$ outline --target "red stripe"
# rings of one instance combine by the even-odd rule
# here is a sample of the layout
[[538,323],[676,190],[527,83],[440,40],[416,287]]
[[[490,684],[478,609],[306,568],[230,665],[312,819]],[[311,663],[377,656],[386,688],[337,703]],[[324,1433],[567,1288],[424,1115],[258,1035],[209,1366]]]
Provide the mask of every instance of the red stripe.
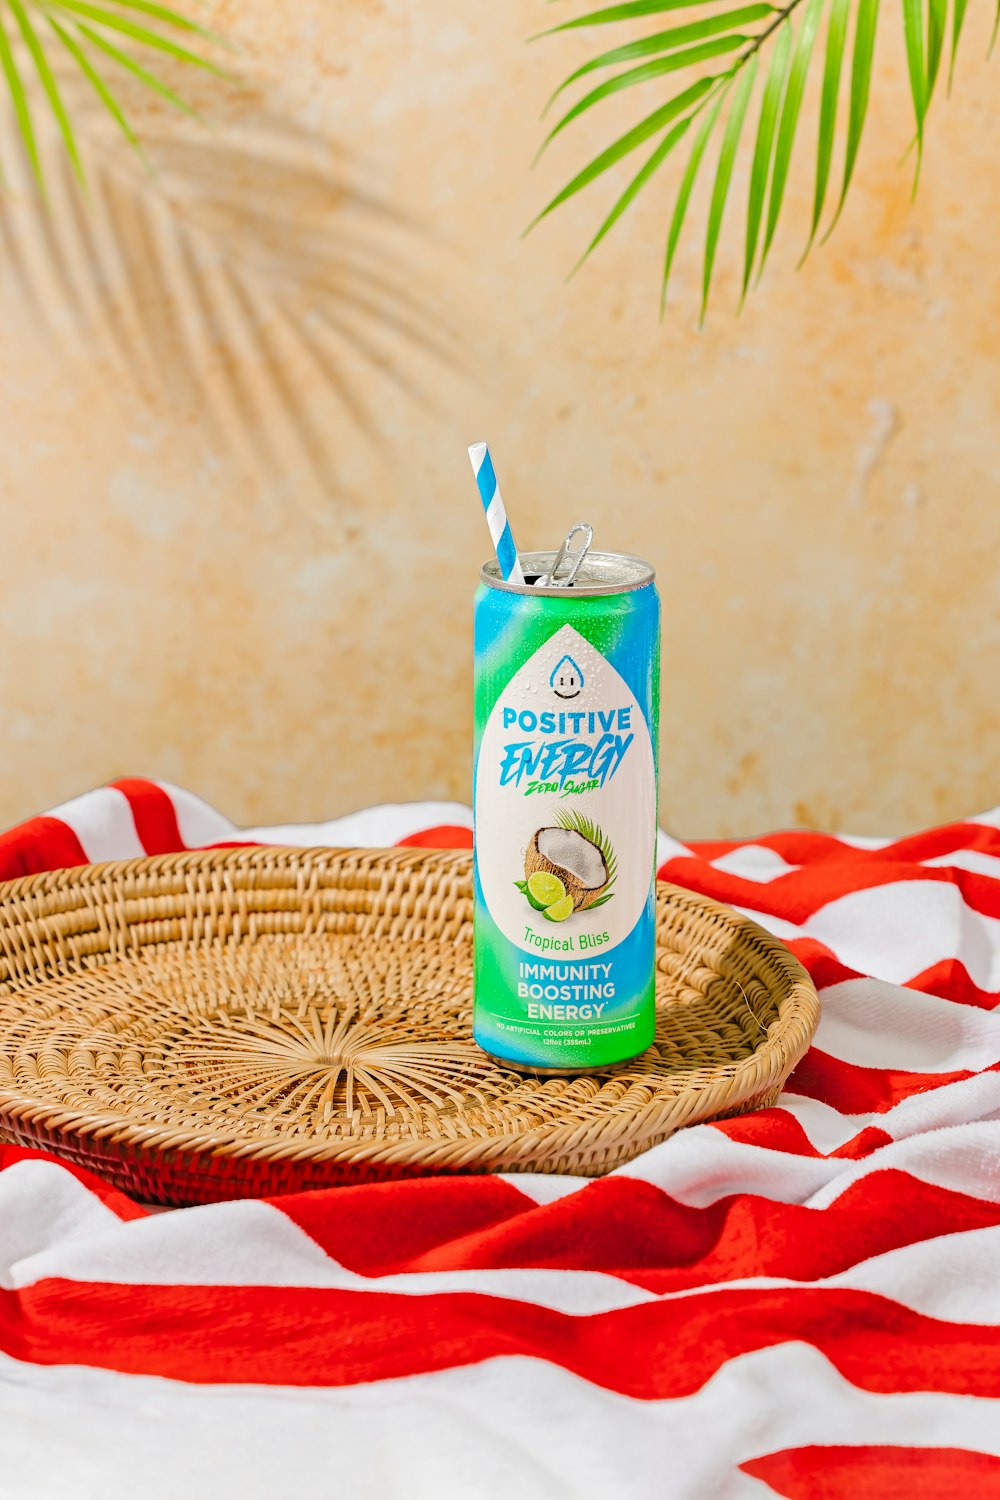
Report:
[[124,795],[129,803],[139,839],[147,856],[183,851],[187,848],[181,837],[174,805],[168,794],[158,784],[146,780],[125,778],[110,784]]
[[727,1120],[712,1122],[714,1128],[740,1143],[801,1156],[823,1159],[841,1158],[857,1160],[892,1142],[893,1137],[879,1128],[865,1127],[830,1153],[823,1153],[813,1145],[799,1120],[779,1106]]
[[45,816],[32,819],[0,835],[0,880],[10,880],[59,868],[75,866],[87,863],[87,857],[77,836],[70,827],[59,819]]
[[699,860],[676,857],[664,863],[659,875],[723,903],[744,907],[800,925],[834,901],[857,892],[886,885],[923,882],[955,886],[968,908],[988,916],[1000,918],[1000,880],[960,869],[885,862],[804,867],[762,883],[721,870]]
[[473,845],[473,831],[464,825],[436,825],[425,830],[420,831],[398,840],[397,847],[415,847],[435,849],[471,849]]
[[601,1387],[642,1399],[675,1398],[696,1393],[729,1359],[787,1342],[811,1343],[853,1384],[871,1392],[937,1391],[988,1397],[1000,1396],[1000,1342],[995,1328],[950,1323],[918,1314],[874,1293],[836,1289],[725,1289],[582,1317],[491,1295],[457,1293],[414,1296],[289,1287],[135,1286],[47,1279],[19,1292],[0,1290],[0,1345],[11,1357],[40,1364],[77,1364],[206,1384],[227,1383],[325,1387],[396,1378],[512,1354],[549,1361]]
[[976,1076],[974,1072],[965,1070],[937,1073],[918,1073],[895,1069],[870,1068],[846,1062],[813,1045],[792,1072],[786,1086],[788,1091],[816,1099],[829,1105],[843,1115],[883,1113],[906,1098]]
[[989,992],[978,987],[971,978],[964,964],[957,957],[938,962],[909,981],[906,987],[953,1001],[988,1010],[996,1009],[1000,1002],[1000,992]]
[[609,1177],[547,1205],[536,1205],[508,1185],[484,1178],[473,1184],[433,1180],[329,1190],[279,1199],[276,1206],[312,1237],[325,1253],[352,1271],[372,1277],[403,1273],[525,1267],[601,1271],[662,1293],[757,1276],[775,1276],[807,1282],[834,1275],[861,1261],[934,1236],[1000,1225],[1000,1205],[924,1183],[897,1170],[881,1170],[854,1183],[822,1210],[741,1193],[700,1208],[680,1203],[640,1179]]
[[813,1446],[781,1451],[742,1463],[739,1468],[788,1500],[897,1500],[904,1495],[913,1500],[955,1500],[955,1496],[967,1494],[981,1500],[1000,1495],[1000,1457],[964,1449],[861,1445],[855,1447],[835,1446]]
[[811,937],[787,939],[786,946],[809,972],[817,989],[822,989],[847,980],[864,977],[860,972],[844,965],[826,945]]

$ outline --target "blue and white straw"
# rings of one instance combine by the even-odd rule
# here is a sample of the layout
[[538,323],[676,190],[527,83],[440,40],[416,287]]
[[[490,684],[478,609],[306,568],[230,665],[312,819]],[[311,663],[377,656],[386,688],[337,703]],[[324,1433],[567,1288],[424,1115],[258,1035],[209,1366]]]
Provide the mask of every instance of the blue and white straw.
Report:
[[484,442],[470,445],[468,450],[503,580],[520,585],[525,582],[518,555],[488,447]]

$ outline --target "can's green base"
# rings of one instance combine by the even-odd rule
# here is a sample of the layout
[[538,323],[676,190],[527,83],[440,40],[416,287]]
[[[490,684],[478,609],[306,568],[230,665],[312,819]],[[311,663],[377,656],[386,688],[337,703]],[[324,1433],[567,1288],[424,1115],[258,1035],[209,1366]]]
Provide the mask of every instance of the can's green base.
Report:
[[593,1066],[555,1067],[541,1067],[528,1064],[522,1061],[504,1057],[483,1047],[477,1042],[477,1046],[493,1061],[502,1067],[525,1075],[545,1077],[556,1076],[576,1077],[591,1074],[604,1073],[634,1061],[646,1052],[649,1044],[638,1052],[621,1059]]

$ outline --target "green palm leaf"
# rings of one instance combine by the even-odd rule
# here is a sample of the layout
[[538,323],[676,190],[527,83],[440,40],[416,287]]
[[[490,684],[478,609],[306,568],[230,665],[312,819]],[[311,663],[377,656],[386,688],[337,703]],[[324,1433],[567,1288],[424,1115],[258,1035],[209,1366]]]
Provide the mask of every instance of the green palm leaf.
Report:
[[[97,62],[107,58],[150,91],[187,113],[194,113],[184,99],[151,68],[138,61],[127,48],[129,42],[178,63],[223,76],[213,59],[174,39],[170,31],[219,45],[223,40],[207,28],[159,0],[0,0],[0,71],[13,104],[18,127],[32,171],[43,187],[43,166],[33,118],[33,91],[40,90],[57,124],[67,156],[78,178],[83,181],[84,169],[78,138],[64,100],[63,88],[49,56],[53,48],[70,62],[96,95],[104,109],[132,146],[138,148],[138,138]],[[7,15],[14,22],[23,51],[16,53]],[[19,58],[26,54],[30,59],[34,76],[25,76]]]
[[762,273],[774,236],[781,209],[802,101],[808,68],[823,7],[825,0],[806,0],[802,21],[794,45],[776,141],[768,204],[767,223],[758,276]]
[[56,35],[98,97],[112,119],[117,125],[131,146],[141,154],[141,145],[119,103],[90,59],[72,35],[50,16],[49,22]]
[[[838,222],[853,178],[868,114],[880,0],[744,0],[718,0],[696,18],[620,42],[577,65],[552,94],[546,109],[570,87],[600,70],[611,74],[576,100],[546,136],[544,145],[601,101],[635,86],[677,74],[679,81],[703,74],[593,159],[532,222],[536,223],[648,139],[656,138],[652,153],[619,194],[576,266],[585,261],[681,142],[692,133],[687,161],[681,173],[668,230],[661,289],[661,312],[678,244],[708,143],[729,97],[707,214],[701,284],[701,316],[707,309],[721,236],[758,72],[764,81],[750,160],[740,305],[753,281],[763,273],[781,218],[825,8],[828,12],[822,56],[814,183],[804,261],[820,233],[828,202],[839,125],[844,137],[842,176],[824,242]],[[949,48],[949,90],[969,0],[953,0],[950,21],[947,0],[902,0],[902,25],[915,122],[918,171],[929,106]],[[679,11],[696,0],[629,0],[583,12],[540,34],[548,36],[587,27],[633,23]],[[723,71],[703,73],[718,58],[728,58]],[[991,50],[1000,31],[999,1]]]
[[[948,88],[950,93],[953,82],[958,47],[968,3],[968,0],[954,0],[952,20],[951,55],[949,67],[949,77]],[[1000,16],[1000,6],[998,6],[998,16]]]
[[78,29],[80,37],[106,56],[152,92],[157,94],[181,112],[194,117],[196,112],[186,101],[156,75],[144,67],[133,58],[90,27],[81,23]]
[[48,0],[48,9],[64,13],[69,17],[79,16],[90,23],[119,33],[130,39],[166,54],[176,60],[221,75],[221,70],[210,60],[173,41],[169,37],[129,20],[117,12],[101,6],[89,4],[82,0]]
[[694,140],[688,163],[682,178],[668,235],[661,289],[660,314],[664,314],[671,270],[691,195],[710,136],[718,118],[730,81],[727,77],[723,83]]
[[924,53],[924,33],[922,0],[902,0],[905,42],[909,77],[916,124],[917,164],[917,175],[919,173],[923,144],[923,132],[927,98]]
[[709,212],[704,256],[700,321],[703,325],[707,308],[717,245],[742,129],[754,84],[758,65],[758,57],[754,53],[742,73],[736,88],[723,135]]
[[595,88],[575,104],[553,128],[543,142],[542,151],[568,125],[587,110],[604,99],[622,90],[735,50],[748,39],[744,35],[737,33],[719,37],[644,64],[620,74]]
[[824,239],[828,238],[840,217],[851,181],[867,115],[872,67],[879,10],[879,0],[859,0],[855,32],[851,79],[851,90],[842,187],[836,213]]
[[817,166],[811,229],[803,260],[811,247],[817,233],[825,202],[832,160],[842,65],[846,41],[849,10],[849,0],[832,0],[829,17],[818,131]]
[[0,13],[0,65],[8,86],[22,138],[33,170],[41,182],[42,171],[28,98],[10,43],[2,15]]
[[713,79],[701,79],[663,106],[616,140],[611,146],[597,156],[559,192],[528,226],[526,233],[556,208],[587,186],[623,158],[668,125],[705,94],[711,86]]
[[742,296],[746,295],[750,282],[755,261],[761,220],[770,170],[773,145],[779,110],[783,93],[791,40],[790,30],[786,24],[777,32],[762,97],[756,140],[751,169],[745,242]]
[[63,103],[62,97],[42,46],[21,0],[7,0],[33,61],[75,172],[82,182],[84,175],[82,163],[74,134]]
[[699,21],[668,29],[637,41],[610,50],[580,66],[561,83],[547,102],[546,113],[557,97],[573,84],[593,71],[634,61],[663,52],[675,50],[720,34],[728,33],[767,18],[775,12],[771,4],[757,3],[703,18]]
[[603,239],[649,179],[687,132],[695,115],[690,113],[669,131],[617,200],[571,273],[575,273]]
[[601,9],[576,18],[536,34],[531,40],[589,26],[642,18],[648,16],[672,11],[701,3],[701,0],[629,0],[629,2]]
[[928,13],[927,57],[925,93],[926,102],[929,106],[935,87],[940,67],[947,24],[947,0],[929,0]]

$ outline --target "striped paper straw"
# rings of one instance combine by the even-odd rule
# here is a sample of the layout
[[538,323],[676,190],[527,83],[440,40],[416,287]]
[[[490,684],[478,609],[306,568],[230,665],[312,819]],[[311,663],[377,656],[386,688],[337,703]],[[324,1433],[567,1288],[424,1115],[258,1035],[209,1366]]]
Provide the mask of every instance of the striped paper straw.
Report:
[[521,584],[525,582],[516,547],[488,447],[484,442],[470,445],[468,450],[503,579],[512,583]]

